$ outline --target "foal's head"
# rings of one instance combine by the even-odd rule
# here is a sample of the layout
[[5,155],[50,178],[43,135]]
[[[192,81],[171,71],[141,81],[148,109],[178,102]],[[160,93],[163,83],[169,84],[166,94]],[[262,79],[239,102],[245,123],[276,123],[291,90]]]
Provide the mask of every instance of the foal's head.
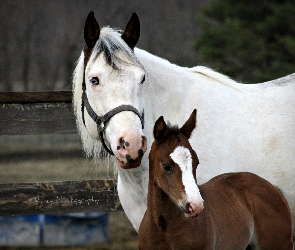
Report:
[[203,210],[203,200],[200,194],[196,181],[196,169],[199,163],[198,157],[188,141],[196,125],[196,110],[194,110],[189,118],[181,128],[174,127],[167,125],[162,116],[157,120],[154,127],[154,142],[153,142],[149,157],[151,170],[153,173],[153,182],[168,195],[173,202],[181,209],[186,217],[191,218],[195,217]]

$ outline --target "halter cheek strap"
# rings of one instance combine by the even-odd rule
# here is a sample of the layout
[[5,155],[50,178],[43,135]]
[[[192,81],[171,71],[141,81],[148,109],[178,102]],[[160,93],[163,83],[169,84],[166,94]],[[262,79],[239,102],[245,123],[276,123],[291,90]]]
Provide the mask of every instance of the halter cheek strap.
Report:
[[130,111],[136,114],[139,118],[141,122],[142,128],[143,130],[144,128],[144,111],[141,115],[139,112],[136,108],[130,105],[122,105],[115,108],[109,111],[109,112],[102,116],[98,116],[92,108],[88,100],[86,92],[85,74],[85,70],[84,72],[82,86],[83,93],[82,94],[82,102],[81,106],[82,118],[84,126],[86,127],[85,122],[84,112],[84,108],[86,108],[86,110],[89,115],[92,119],[97,125],[97,130],[101,140],[102,144],[105,149],[110,155],[114,155],[114,154],[111,149],[108,148],[104,140],[104,138],[103,134],[105,130],[106,126],[106,124],[112,117],[121,112],[126,111]]

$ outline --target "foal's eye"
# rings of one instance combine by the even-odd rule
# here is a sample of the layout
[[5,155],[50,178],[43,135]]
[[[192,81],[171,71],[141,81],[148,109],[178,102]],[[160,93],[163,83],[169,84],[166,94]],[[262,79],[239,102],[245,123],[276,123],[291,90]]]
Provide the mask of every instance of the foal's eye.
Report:
[[98,85],[99,84],[99,80],[98,77],[93,77],[90,79],[90,83],[93,85]]
[[144,75],[142,80],[141,83],[142,85],[144,83],[145,79],[145,75]]
[[163,164],[162,167],[163,165],[163,170],[166,172],[171,172],[173,170],[172,166],[167,164]]

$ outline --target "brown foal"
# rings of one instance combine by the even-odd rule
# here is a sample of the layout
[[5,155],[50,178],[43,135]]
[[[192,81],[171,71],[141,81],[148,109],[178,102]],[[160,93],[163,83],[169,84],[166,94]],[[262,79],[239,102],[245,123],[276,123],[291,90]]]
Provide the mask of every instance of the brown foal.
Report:
[[230,249],[235,250],[256,249],[279,250],[293,250],[291,214],[285,198],[272,184],[256,175],[244,172],[222,174],[201,185],[197,186],[196,169],[199,163],[198,157],[188,141],[196,124],[196,110],[194,110],[190,117],[180,129],[167,125],[161,116],[154,125],[154,141],[149,156],[149,178],[147,210],[139,228],[139,250],[174,249]]

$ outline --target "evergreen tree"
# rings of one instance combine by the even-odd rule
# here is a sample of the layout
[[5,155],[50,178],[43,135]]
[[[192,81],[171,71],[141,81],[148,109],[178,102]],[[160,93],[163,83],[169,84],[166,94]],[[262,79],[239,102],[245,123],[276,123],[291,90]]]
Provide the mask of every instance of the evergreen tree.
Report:
[[196,50],[200,53],[203,63],[207,63],[214,68],[240,81],[251,83],[272,80],[295,72],[295,0],[263,0],[259,1],[255,0],[213,0],[211,4],[204,9],[202,13],[197,19],[202,29],[202,33],[197,39],[195,46]]

